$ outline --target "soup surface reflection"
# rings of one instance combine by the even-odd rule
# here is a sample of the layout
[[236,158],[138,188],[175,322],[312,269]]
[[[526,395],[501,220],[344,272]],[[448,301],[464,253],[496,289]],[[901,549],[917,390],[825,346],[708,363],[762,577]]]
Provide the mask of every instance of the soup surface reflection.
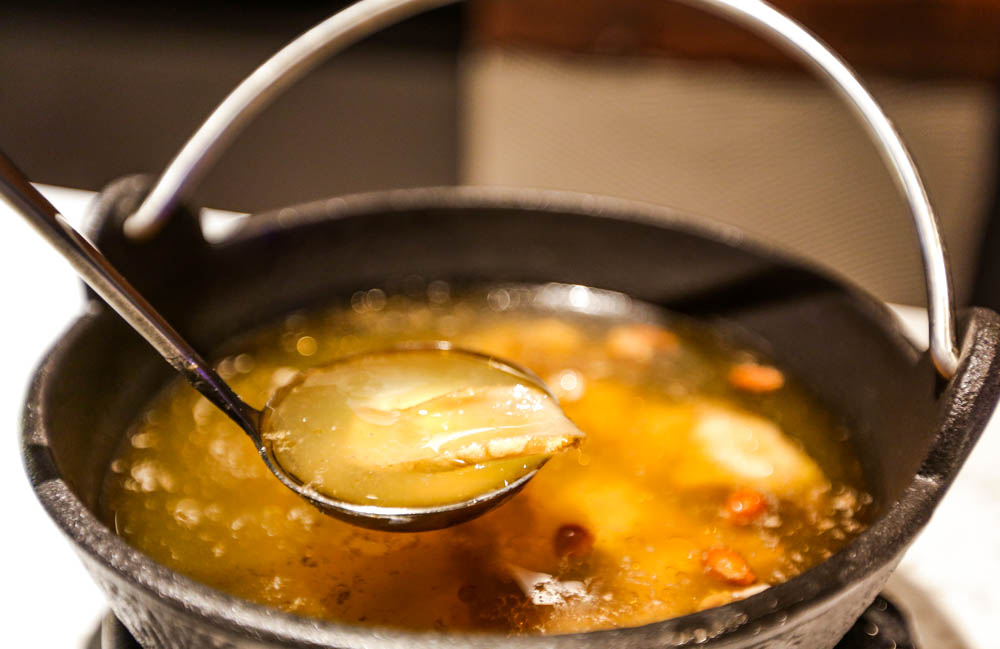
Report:
[[639,625],[726,603],[789,579],[830,556],[862,530],[871,499],[863,492],[858,464],[850,452],[845,429],[802,386],[724,332],[634,304],[615,317],[548,308],[542,293],[512,287],[454,297],[436,281],[423,298],[390,296],[377,289],[356,294],[349,307],[291,315],[282,322],[233,343],[217,369],[252,406],[262,407],[269,394],[301,370],[351,354],[408,341],[444,340],[521,363],[545,380],[572,421],[587,434],[580,446],[552,458],[518,497],[480,518],[450,529],[412,534],[373,532],[326,517],[297,498],[268,472],[246,435],[185,383],[176,381],[154,400],[135,423],[106,478],[101,504],[107,521],[128,542],[165,565],[222,591],[296,614],[349,623],[420,629],[553,633]]

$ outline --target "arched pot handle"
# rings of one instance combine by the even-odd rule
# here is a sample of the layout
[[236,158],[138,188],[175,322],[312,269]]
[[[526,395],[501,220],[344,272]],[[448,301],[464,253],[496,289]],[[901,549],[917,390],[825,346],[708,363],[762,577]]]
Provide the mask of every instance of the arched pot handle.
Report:
[[[928,302],[930,353],[939,374],[951,379],[959,365],[950,274],[937,221],[918,173],[896,130],[858,78],[837,55],[796,22],[760,0],[677,0],[739,24],[776,45],[808,67],[838,95],[864,127],[881,156],[913,218],[921,249]],[[200,127],[172,161],[137,211],[126,219],[124,226],[127,236],[139,239],[150,237],[161,227],[176,204],[186,197],[243,127],[276,97],[322,61],[373,32],[425,10],[449,4],[457,0],[360,0],[305,32],[280,50],[237,86]]]

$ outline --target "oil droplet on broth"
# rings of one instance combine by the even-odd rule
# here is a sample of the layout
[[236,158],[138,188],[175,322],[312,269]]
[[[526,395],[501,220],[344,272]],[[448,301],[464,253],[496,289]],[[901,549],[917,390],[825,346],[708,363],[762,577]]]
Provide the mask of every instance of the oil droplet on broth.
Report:
[[413,350],[364,355],[307,372],[279,393],[265,411],[263,430],[277,460],[286,471],[322,493],[347,502],[407,507],[432,506],[463,501],[502,487],[537,468],[547,457],[577,444],[584,435],[562,412],[556,402],[528,377],[498,363],[461,351]]

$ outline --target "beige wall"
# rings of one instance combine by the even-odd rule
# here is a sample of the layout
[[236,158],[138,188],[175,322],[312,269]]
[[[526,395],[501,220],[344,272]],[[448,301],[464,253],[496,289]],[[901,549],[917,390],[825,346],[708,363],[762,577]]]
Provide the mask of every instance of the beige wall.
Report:
[[[563,57],[506,51],[483,51],[468,56],[461,79],[463,106],[463,179],[469,183],[524,185],[586,191],[649,201],[727,221],[829,265],[883,298],[922,305],[924,293],[916,242],[907,214],[875,152],[851,117],[821,85],[803,76],[758,71],[729,64]],[[980,229],[995,172],[989,147],[997,141],[997,101],[986,85],[873,79],[873,91],[898,126],[921,169],[944,228],[960,298],[966,297],[972,277]]]

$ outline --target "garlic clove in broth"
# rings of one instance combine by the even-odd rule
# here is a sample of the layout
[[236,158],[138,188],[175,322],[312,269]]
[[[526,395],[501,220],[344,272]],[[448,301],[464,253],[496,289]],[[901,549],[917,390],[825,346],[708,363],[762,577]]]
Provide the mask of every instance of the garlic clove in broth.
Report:
[[717,472],[730,476],[728,482],[734,485],[753,485],[778,495],[785,495],[825,485],[827,480],[817,463],[775,423],[761,417],[716,404],[704,403],[697,408],[697,421],[692,431],[692,438],[702,449],[702,456],[712,467],[701,472],[706,478]]

